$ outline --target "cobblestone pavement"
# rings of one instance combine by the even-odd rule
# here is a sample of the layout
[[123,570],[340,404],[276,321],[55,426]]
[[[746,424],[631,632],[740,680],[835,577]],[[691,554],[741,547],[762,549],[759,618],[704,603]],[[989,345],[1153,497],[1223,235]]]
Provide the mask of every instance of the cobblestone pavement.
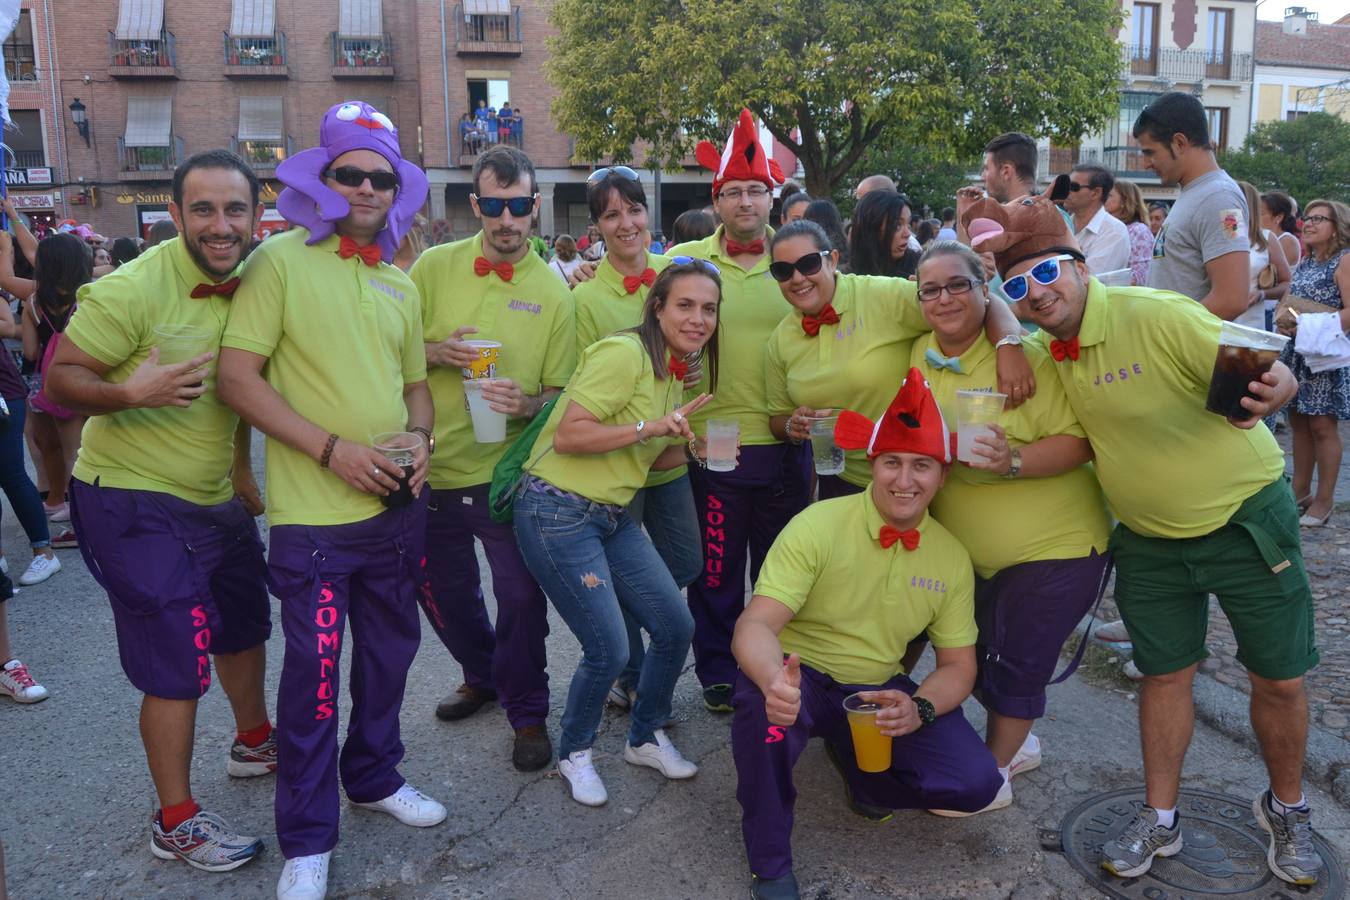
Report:
[[[1306,675],[1306,683],[1310,704],[1310,725],[1350,741],[1350,591],[1350,484],[1350,474],[1343,474],[1338,482],[1336,512],[1326,528],[1303,528],[1301,532],[1305,562],[1310,578],[1314,601],[1315,632],[1321,662]],[[1228,686],[1250,693],[1250,685],[1245,669],[1235,658],[1236,642],[1231,628],[1218,603],[1211,601],[1208,645],[1213,655],[1201,665],[1201,672]],[[1119,617],[1109,592],[1098,618],[1108,622]],[[1276,436],[1289,459],[1290,440],[1287,428]],[[1350,421],[1341,424],[1342,441],[1350,448]]]

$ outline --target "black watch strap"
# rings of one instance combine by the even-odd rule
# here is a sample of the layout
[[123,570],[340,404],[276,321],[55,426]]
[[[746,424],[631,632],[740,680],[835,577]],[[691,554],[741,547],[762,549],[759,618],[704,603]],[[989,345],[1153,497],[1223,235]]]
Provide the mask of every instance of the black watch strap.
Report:
[[928,700],[922,697],[916,696],[912,698],[921,721],[925,726],[933,723],[937,717],[933,704]]

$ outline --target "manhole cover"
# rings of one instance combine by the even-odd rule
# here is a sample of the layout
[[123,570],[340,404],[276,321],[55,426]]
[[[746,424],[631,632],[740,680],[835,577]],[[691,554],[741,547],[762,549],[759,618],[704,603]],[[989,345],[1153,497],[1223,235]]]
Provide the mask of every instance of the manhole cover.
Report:
[[1182,818],[1184,850],[1172,858],[1155,860],[1149,872],[1138,878],[1120,879],[1100,868],[1100,852],[1104,843],[1118,835],[1143,805],[1143,789],[1127,789],[1100,795],[1082,803],[1064,818],[1061,829],[1062,848],[1068,858],[1103,894],[1123,900],[1197,900],[1202,897],[1223,897],[1227,900],[1340,900],[1345,882],[1339,862],[1328,844],[1317,834],[1313,840],[1325,866],[1319,883],[1308,888],[1290,885],[1273,876],[1266,863],[1267,836],[1253,817],[1250,801],[1197,790],[1182,790],[1177,808]]

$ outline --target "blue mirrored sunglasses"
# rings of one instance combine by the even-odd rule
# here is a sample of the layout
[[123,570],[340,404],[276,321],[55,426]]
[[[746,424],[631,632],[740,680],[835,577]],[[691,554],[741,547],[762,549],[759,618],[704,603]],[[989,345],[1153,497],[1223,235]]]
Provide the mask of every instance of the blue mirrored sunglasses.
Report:
[[537,195],[515,197],[509,198],[486,198],[471,194],[470,196],[476,201],[480,212],[488,218],[495,218],[500,217],[505,209],[509,209],[513,217],[522,218],[532,213]]
[[1071,254],[1062,254],[1042,261],[1033,267],[1026,273],[1007,279],[1003,282],[1002,289],[1005,295],[1014,302],[1019,301],[1027,296],[1029,289],[1028,275],[1035,280],[1038,284],[1045,285],[1053,284],[1060,276],[1061,270],[1060,262],[1075,259]]
[[682,255],[671,258],[673,264],[682,265],[693,263],[700,263],[704,268],[720,277],[720,269],[714,264],[708,260],[689,256]]

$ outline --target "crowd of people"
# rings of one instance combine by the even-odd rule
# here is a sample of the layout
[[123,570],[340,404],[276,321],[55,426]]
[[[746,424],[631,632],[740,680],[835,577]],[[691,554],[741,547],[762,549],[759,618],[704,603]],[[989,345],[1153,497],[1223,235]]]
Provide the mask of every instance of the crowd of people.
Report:
[[[672,740],[673,695],[690,649],[705,710],[728,716],[752,897],[799,897],[793,866],[794,767],[811,737],[822,737],[854,813],[881,822],[902,808],[961,818],[1010,806],[1014,777],[1054,760],[1032,729],[1046,709],[1060,654],[1111,578],[1142,686],[1143,809],[1102,847],[1102,866],[1124,879],[1183,849],[1177,802],[1211,592],[1232,624],[1252,685],[1251,719],[1270,783],[1252,802],[1277,879],[1308,886],[1321,874],[1301,779],[1308,721],[1302,675],[1319,660],[1298,528],[1327,524],[1341,455],[1335,422],[1350,415],[1350,368],[1314,371],[1292,345],[1224,416],[1205,409],[1224,319],[1297,332],[1278,306],[1286,293],[1348,316],[1350,208],[1331,198],[1305,203],[1235,183],[1217,166],[1200,102],[1175,92],[1154,100],[1133,126],[1144,161],[1180,195],[1170,209],[1146,208],[1137,187],[1092,164],[1039,186],[1034,140],[1011,132],[988,143],[980,178],[935,219],[914,223],[914,207],[885,174],[864,179],[847,222],[832,201],[789,192],[769,227],[783,173],[764,153],[752,115],[743,110],[725,148],[703,141],[697,157],[713,173],[710,208],[681,213],[664,240],[635,169],[598,167],[586,183],[591,226],[584,238],[533,236],[540,203],[532,161],[501,134],[474,161],[470,202],[481,231],[429,248],[414,240],[428,179],[401,155],[394,123],[364,102],[338,104],[323,117],[319,143],[277,167],[290,231],[256,242],[260,186],[249,164],[223,149],[191,156],[173,174],[172,235],[137,256],[135,242],[114,242],[100,266],[88,235],[0,236],[0,286],[21,299],[20,324],[0,311],[0,333],[20,341],[30,377],[1,356],[0,482],[34,548],[25,586],[52,575],[63,522],[111,604],[122,671],[141,698],[141,737],[158,802],[149,828],[153,855],[219,873],[253,861],[263,840],[195,798],[190,777],[197,703],[218,674],[237,727],[226,765],[232,777],[274,776],[280,900],[325,897],[341,798],[415,828],[438,826],[448,809],[401,777],[400,709],[424,618],[464,675],[433,712],[452,723],[499,702],[511,732],[511,765],[522,772],[554,766],[577,804],[608,802],[596,734],[607,703],[629,713],[622,760],[683,782],[700,771]],[[581,647],[558,724],[550,729],[549,605]],[[1007,398],[997,423],[955,459],[956,407],[971,392]],[[12,651],[0,602],[0,692],[25,703],[48,696]],[[264,695],[271,593],[285,638],[277,696]],[[866,765],[848,716],[857,703],[869,709],[887,749]],[[1288,405],[1294,446],[1293,490],[1267,420]],[[266,435],[266,498],[260,496],[249,453],[252,428]],[[811,445],[824,436],[843,454],[839,469],[820,473]],[[339,747],[342,654],[350,658],[348,725]],[[960,711],[972,696],[988,713],[981,736]],[[28,435],[44,490],[27,478],[20,434]],[[497,609],[490,615],[475,545],[482,544]],[[253,518],[265,510],[271,531],[265,550]]]

